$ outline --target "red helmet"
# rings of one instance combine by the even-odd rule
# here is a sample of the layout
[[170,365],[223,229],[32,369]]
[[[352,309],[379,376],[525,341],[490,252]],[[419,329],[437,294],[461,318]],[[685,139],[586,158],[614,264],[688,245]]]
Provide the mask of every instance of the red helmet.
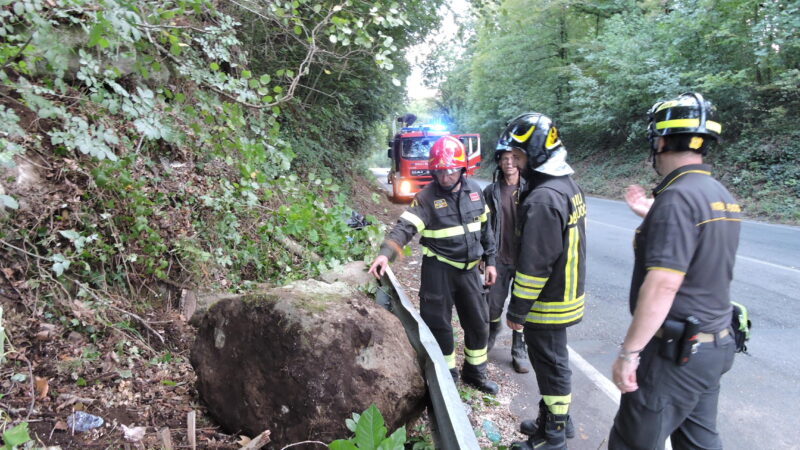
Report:
[[467,168],[466,153],[463,144],[456,138],[452,136],[444,136],[437,140],[431,147],[428,162],[428,167],[430,171],[445,170],[451,173],[455,171]]

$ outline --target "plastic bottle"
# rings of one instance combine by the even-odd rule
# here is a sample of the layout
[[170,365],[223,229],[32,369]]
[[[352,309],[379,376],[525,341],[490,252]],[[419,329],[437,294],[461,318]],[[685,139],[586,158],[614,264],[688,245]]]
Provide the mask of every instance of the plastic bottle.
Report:
[[484,419],[482,425],[483,430],[486,436],[491,442],[496,444],[500,442],[501,438],[500,432],[494,423],[488,419]]

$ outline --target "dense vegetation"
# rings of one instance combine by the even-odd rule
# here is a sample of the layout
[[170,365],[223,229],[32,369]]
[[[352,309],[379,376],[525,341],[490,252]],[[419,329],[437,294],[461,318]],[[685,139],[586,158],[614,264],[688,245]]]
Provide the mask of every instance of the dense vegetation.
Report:
[[232,289],[259,282],[284,281],[312,275],[345,261],[363,257],[378,234],[376,227],[357,232],[348,227],[347,176],[376,145],[374,131],[405,99],[401,81],[409,71],[402,50],[436,24],[439,0],[417,0],[401,8],[394,2],[296,0],[283,2],[180,0],[152,0],[140,2],[65,0],[4,0],[0,2],[0,159],[5,175],[0,186],[0,257],[8,290],[26,299],[44,299],[50,313],[69,318],[58,300],[77,296],[92,300],[96,294],[158,293],[158,279],[171,286]]
[[793,221],[800,221],[800,135],[793,121],[800,104],[800,5],[797,1],[701,0],[634,1],[630,0],[544,0],[474,0],[474,19],[466,24],[463,33],[471,36],[464,56],[458,56],[452,43],[439,49],[435,62],[428,67],[428,81],[442,84],[441,110],[461,129],[483,133],[484,155],[491,155],[492,145],[507,120],[521,112],[536,110],[556,118],[585,187],[593,194],[619,195],[621,182],[652,181],[652,176],[643,161],[647,152],[644,138],[645,112],[654,102],[696,89],[717,104],[725,142],[712,151],[711,159],[726,182],[743,201],[746,213]]

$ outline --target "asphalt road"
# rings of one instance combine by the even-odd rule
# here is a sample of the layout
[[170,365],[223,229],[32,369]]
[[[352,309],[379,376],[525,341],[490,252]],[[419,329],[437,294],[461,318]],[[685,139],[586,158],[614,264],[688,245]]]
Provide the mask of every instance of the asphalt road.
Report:
[[[718,426],[726,449],[800,449],[799,405],[800,397],[800,353],[795,346],[800,339],[800,228],[744,220],[731,291],[733,299],[747,306],[754,325],[748,355],[738,354],[732,370],[723,377],[719,408]],[[578,429],[578,436],[568,442],[571,449],[605,449],[605,440],[617,408],[618,392],[609,380],[611,365],[630,321],[628,294],[633,257],[632,242],[634,230],[640,221],[623,202],[589,197],[587,236],[588,244],[586,313],[583,322],[569,329],[573,378],[573,399],[571,413]],[[521,396],[512,403],[512,411],[523,417],[535,414],[538,395],[533,375],[511,375],[531,395]],[[510,371],[510,336],[505,329],[495,349],[490,353],[490,360]],[[373,169],[376,176],[383,184],[386,180],[386,169]]]

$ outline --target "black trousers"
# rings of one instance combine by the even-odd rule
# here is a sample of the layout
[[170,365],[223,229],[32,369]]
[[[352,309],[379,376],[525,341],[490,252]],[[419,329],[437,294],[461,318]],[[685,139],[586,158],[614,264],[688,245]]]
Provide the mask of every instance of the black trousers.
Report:
[[[540,329],[525,325],[524,336],[527,344],[529,357],[535,373],[540,393],[548,407],[554,404],[569,405],[571,397],[571,370],[569,366],[569,355],[567,347],[567,328],[555,329]],[[567,412],[557,412],[563,415]]]
[[490,287],[487,297],[487,301],[489,306],[489,321],[494,322],[501,320],[501,316],[507,299],[509,294],[511,283],[515,274],[515,265],[496,263],[497,279],[495,284]]
[[454,305],[465,336],[465,363],[475,366],[487,362],[488,326],[488,308],[484,297],[482,276],[476,267],[468,270],[463,270],[439,261],[433,257],[423,257],[421,274],[420,299],[420,315],[431,330],[451,368],[455,367],[454,338],[452,324],[452,310]]
[[661,338],[653,338],[643,351],[636,375],[639,390],[622,395],[620,404],[609,439],[609,449],[664,449],[666,437],[670,437],[673,449],[722,449],[722,443],[716,427],[717,409],[721,376],[732,367],[735,351],[734,339],[730,335],[713,342],[700,344],[697,351],[686,365],[680,366],[658,355]]

